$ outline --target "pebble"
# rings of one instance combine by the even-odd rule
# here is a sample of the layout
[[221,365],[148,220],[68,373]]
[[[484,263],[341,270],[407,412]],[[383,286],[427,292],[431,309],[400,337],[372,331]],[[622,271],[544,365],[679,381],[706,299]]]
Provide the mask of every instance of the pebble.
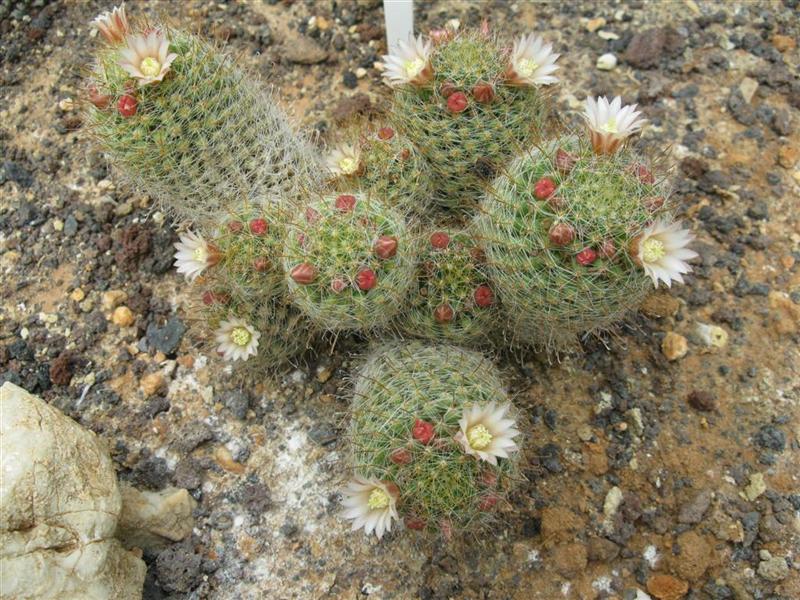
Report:
[[687,582],[667,574],[656,574],[648,578],[646,586],[649,593],[659,600],[679,600],[685,596],[688,591],[689,587]]
[[118,306],[113,312],[111,316],[111,321],[115,324],[121,327],[130,327],[135,321],[135,317],[131,309],[124,305],[122,306]]
[[596,65],[597,69],[602,70],[609,71],[614,69],[617,65],[617,57],[611,53],[607,53],[600,56],[597,60]]
[[178,316],[172,316],[162,328],[153,323],[149,324],[146,331],[146,337],[149,347],[165,354],[170,355],[175,353],[186,330],[186,327]]
[[708,347],[721,348],[725,347],[728,342],[728,332],[720,326],[701,323],[697,323],[696,326],[695,331],[701,343]]
[[759,86],[759,83],[755,80],[746,76],[739,84],[739,89],[741,93],[742,97],[747,104],[750,104],[753,97]]
[[773,45],[779,52],[784,53],[792,50],[796,47],[796,43],[795,39],[791,36],[779,34],[774,34],[771,40]]
[[700,522],[708,509],[712,499],[712,493],[708,490],[704,490],[699,493],[690,501],[683,505],[680,509],[678,519],[679,523],[690,524],[695,524]]
[[678,311],[680,307],[680,301],[676,298],[665,293],[653,293],[646,298],[640,309],[644,314],[650,317],[659,318],[670,316],[674,316]]
[[617,40],[621,39],[619,35],[612,31],[604,30],[598,31],[598,37],[606,41]]
[[748,485],[744,489],[743,494],[746,499],[752,502],[766,491],[766,483],[762,473],[752,473],[750,477]]
[[588,425],[585,424],[578,427],[577,432],[578,438],[582,441],[587,442],[591,441],[593,437],[593,433],[592,428]]
[[217,463],[224,469],[230,472],[240,474],[245,471],[245,467],[241,464],[235,461],[230,451],[224,446],[219,446],[214,453],[214,457]]
[[683,336],[674,332],[668,332],[664,338],[661,345],[662,354],[670,361],[674,361],[683,358],[688,352],[688,344],[686,338]]
[[790,145],[785,145],[778,149],[778,162],[783,168],[790,169],[798,162],[798,158],[800,158],[800,150],[798,147]]
[[58,102],[58,107],[61,111],[66,112],[72,111],[75,107],[75,102],[70,98],[64,98]]
[[358,79],[360,79],[364,78],[367,74],[367,70],[362,67],[358,67],[360,68],[356,69],[355,74]]
[[321,423],[310,430],[308,433],[309,438],[317,444],[323,446],[331,444],[337,440],[338,435],[334,426],[328,423]]
[[64,223],[61,219],[55,218],[57,219],[54,219],[52,224],[54,231],[59,232],[63,231],[64,227]]
[[607,22],[605,18],[601,17],[590,19],[586,25],[586,29],[590,32],[594,32],[606,25]]
[[694,409],[705,412],[713,411],[716,407],[716,397],[711,393],[704,390],[693,390],[687,397],[688,404]]
[[762,578],[772,582],[779,582],[786,578],[789,574],[789,569],[785,558],[778,556],[770,557],[760,562],[758,568],[758,573]]
[[623,494],[620,488],[614,485],[608,492],[604,500],[603,511],[605,519],[603,524],[607,531],[613,527],[613,519],[623,500]]
[[103,293],[101,301],[103,309],[107,311],[112,311],[123,302],[127,299],[127,293],[121,290],[110,290]]
[[140,383],[140,388],[147,397],[154,395],[163,389],[166,383],[164,376],[159,371],[142,376]]
[[291,39],[287,39],[284,45],[284,55],[290,62],[298,64],[310,65],[320,63],[324,61],[328,58],[328,52],[313,40],[303,36],[299,36]]
[[85,298],[85,292],[81,288],[77,288],[71,292],[70,296],[71,300],[77,302],[82,302]]

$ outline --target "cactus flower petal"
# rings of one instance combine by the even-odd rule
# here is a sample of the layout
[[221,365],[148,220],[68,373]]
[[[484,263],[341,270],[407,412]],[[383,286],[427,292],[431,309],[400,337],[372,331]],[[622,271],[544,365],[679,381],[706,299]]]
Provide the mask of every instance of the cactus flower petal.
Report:
[[416,38],[410,37],[408,42],[398,41],[398,49],[397,54],[390,54],[382,56],[385,67],[383,76],[385,83],[391,86],[396,86],[409,84],[418,86],[423,85],[431,80],[433,73],[430,61],[432,47],[431,40],[424,41],[421,35]]
[[586,99],[583,116],[590,130],[591,140],[595,154],[613,154],[627,137],[641,130],[647,120],[640,118],[641,112],[636,110],[637,104],[622,107],[621,99],[618,95],[610,103],[606,97],[590,98]]
[[505,74],[508,84],[521,86],[548,85],[558,82],[558,78],[552,74],[560,67],[555,64],[560,55],[552,52],[552,44],[546,44],[542,38],[534,34],[520,37],[514,44],[510,57],[510,61]]
[[682,275],[692,270],[687,261],[698,256],[696,252],[687,248],[690,243],[694,239],[688,229],[682,229],[679,222],[671,223],[663,219],[655,222],[645,229],[642,235],[637,238],[632,245],[632,253],[635,261],[642,266],[656,288],[661,280],[670,288],[673,280],[683,283]]
[[513,438],[521,433],[516,427],[516,421],[507,415],[511,407],[510,403],[499,405],[492,402],[484,405],[474,404],[465,408],[459,423],[460,431],[456,434],[455,439],[462,447],[466,454],[472,455],[493,465],[497,465],[497,458],[507,458],[510,452],[515,452],[519,448]]
[[255,328],[240,318],[234,318],[223,321],[215,333],[215,337],[217,344],[217,351],[228,361],[246,360],[250,357],[257,355],[260,333]]
[[357,476],[342,490],[343,499],[342,504],[344,508],[342,513],[343,517],[353,521],[352,530],[364,529],[367,535],[374,533],[380,540],[386,532],[391,531],[393,520],[399,520],[396,504],[399,493],[395,485],[372,478],[365,478]]
[[177,54],[169,52],[169,41],[160,30],[153,30],[145,35],[130,35],[125,38],[126,47],[120,50],[119,66],[137,80],[139,86],[144,86],[162,81],[165,76],[170,70],[171,63],[177,58]]
[[185,276],[187,280],[193,281],[207,268],[217,263],[220,258],[218,251],[210,244],[200,236],[190,231],[179,236],[180,241],[173,245],[177,251],[174,256],[176,270]]

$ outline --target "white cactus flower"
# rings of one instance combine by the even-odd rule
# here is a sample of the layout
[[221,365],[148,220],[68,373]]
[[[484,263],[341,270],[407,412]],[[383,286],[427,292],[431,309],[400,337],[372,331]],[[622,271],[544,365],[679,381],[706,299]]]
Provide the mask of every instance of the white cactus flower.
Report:
[[398,41],[398,54],[383,55],[383,61],[385,65],[385,70],[383,76],[385,83],[391,86],[410,84],[415,85],[422,85],[431,80],[433,73],[430,58],[432,47],[430,40],[424,41],[422,36],[415,38],[410,36],[407,43],[403,41]]
[[229,361],[246,360],[250,357],[256,355],[261,334],[252,326],[240,318],[232,318],[221,323],[215,334],[215,338],[218,345],[216,350],[222,354],[224,359]]
[[509,453],[519,449],[513,438],[521,433],[515,426],[517,422],[511,418],[507,418],[507,414],[511,407],[510,402],[500,406],[492,402],[485,405],[474,404],[465,408],[462,417],[459,422],[460,430],[455,436],[456,441],[461,445],[466,453],[475,456],[496,466],[498,457],[509,458]]
[[117,7],[113,8],[111,12],[106,11],[97,16],[91,23],[108,42],[115,44],[122,43],[130,30],[125,11],[124,3]]
[[627,137],[639,131],[646,122],[646,119],[640,118],[641,112],[636,110],[637,104],[622,107],[621,98],[617,96],[609,103],[606,97],[590,98],[586,99],[583,116],[589,126],[593,148],[596,154],[613,154]]
[[329,170],[336,176],[345,175],[354,175],[360,169],[360,152],[355,146],[349,145],[341,145],[333,150],[327,157],[326,162]]
[[184,274],[187,280],[193,281],[207,268],[217,263],[220,257],[216,248],[200,236],[190,231],[180,235],[180,242],[173,244],[177,251],[174,256],[176,269],[179,273]]
[[510,63],[506,72],[506,79],[509,84],[522,86],[545,85],[555,84],[559,79],[552,74],[560,67],[555,64],[560,55],[552,52],[552,45],[545,43],[543,39],[535,34],[530,34],[520,37],[514,44],[510,58]]
[[691,267],[686,261],[699,256],[696,252],[687,248],[688,244],[694,239],[688,229],[681,229],[681,225],[678,221],[671,223],[664,219],[656,221],[647,227],[641,236],[634,240],[633,247],[634,260],[642,266],[647,274],[652,280],[655,287],[662,281],[670,288],[672,280],[683,283],[682,275],[692,271]]
[[386,532],[391,531],[393,521],[399,519],[396,504],[399,495],[399,491],[396,485],[371,478],[364,478],[357,476],[342,490],[344,510],[341,514],[346,518],[352,520],[352,530],[363,528],[367,535],[374,533],[380,540]]
[[165,75],[169,72],[172,62],[177,58],[177,54],[169,52],[169,41],[158,29],[143,35],[130,35],[125,38],[126,46],[120,52],[119,66],[130,74],[142,86],[162,81]]

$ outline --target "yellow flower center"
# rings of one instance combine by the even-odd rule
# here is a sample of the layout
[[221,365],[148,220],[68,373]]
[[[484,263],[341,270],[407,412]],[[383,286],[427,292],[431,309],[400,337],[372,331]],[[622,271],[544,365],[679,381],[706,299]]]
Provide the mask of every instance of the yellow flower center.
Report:
[[152,57],[147,57],[142,60],[140,66],[140,70],[142,74],[148,77],[154,77],[159,74],[161,69],[161,65],[158,60]]
[[339,167],[344,174],[351,174],[357,170],[358,164],[355,158],[349,157],[344,157],[339,162]]
[[643,243],[642,252],[642,258],[643,262],[650,263],[656,262],[666,255],[666,250],[663,242],[655,238],[650,238]]
[[423,59],[418,57],[412,60],[406,61],[404,64],[404,69],[407,76],[409,79],[416,77],[424,68],[426,63]]
[[478,450],[482,450],[488,447],[494,437],[485,426],[481,424],[469,427],[467,434],[467,440],[472,448]]
[[524,77],[529,77],[540,67],[534,60],[529,58],[526,58],[518,61],[517,68],[518,74]]
[[611,133],[614,134],[618,133],[617,124],[615,118],[611,117],[602,125],[601,129],[607,133]]
[[373,489],[368,498],[367,504],[370,509],[373,510],[386,508],[389,504],[389,498],[388,494],[379,488]]
[[252,337],[251,333],[247,328],[243,327],[236,327],[231,331],[230,338],[234,344],[239,346],[244,347],[248,345]]
[[199,262],[205,263],[207,260],[207,254],[206,250],[203,246],[199,246],[194,250],[193,255],[195,260]]

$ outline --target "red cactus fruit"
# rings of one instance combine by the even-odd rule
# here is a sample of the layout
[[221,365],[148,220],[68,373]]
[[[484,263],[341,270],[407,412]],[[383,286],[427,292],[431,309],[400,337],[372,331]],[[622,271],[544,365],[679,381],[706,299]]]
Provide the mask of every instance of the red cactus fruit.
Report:
[[380,236],[373,246],[373,251],[380,259],[388,259],[393,257],[396,255],[398,244],[397,238],[393,236]]
[[118,112],[125,117],[132,117],[137,113],[138,107],[138,102],[134,96],[126,94],[121,96],[117,104]]
[[410,452],[407,448],[397,448],[390,453],[390,460],[395,464],[400,465],[404,465],[409,464],[412,460],[412,456]]
[[301,285],[307,285],[311,283],[315,280],[317,273],[316,268],[309,263],[301,263],[290,270],[290,277],[297,283]]
[[613,241],[608,239],[601,242],[598,252],[599,256],[606,259],[609,259],[614,257],[616,253],[617,249]]
[[468,107],[468,100],[466,95],[462,92],[453,92],[447,99],[447,107],[450,112],[456,114],[463,112]]
[[636,163],[633,167],[633,170],[635,174],[639,179],[641,183],[651,185],[655,183],[655,178],[651,171],[641,164]]
[[452,32],[447,29],[434,29],[430,31],[429,36],[435,45],[437,45],[448,42],[452,36]]
[[331,281],[330,287],[332,291],[337,294],[342,292],[348,285],[347,281],[342,278],[336,278]]
[[473,87],[472,94],[476,101],[483,104],[491,103],[495,97],[495,91],[493,86],[489,83],[479,83]]
[[482,264],[486,262],[486,256],[485,251],[482,247],[477,246],[470,248],[469,252],[471,259],[477,263]]
[[562,222],[560,223],[556,223],[552,225],[548,233],[549,240],[553,245],[558,247],[570,244],[575,239],[575,230],[571,225]]
[[297,234],[296,238],[299,245],[304,248],[306,246],[307,238],[305,234],[301,232]]
[[335,207],[340,211],[345,212],[349,212],[353,210],[355,206],[356,202],[356,197],[352,195],[348,194],[342,194],[337,197],[335,201]]
[[403,161],[408,160],[408,159],[411,155],[411,150],[407,148],[403,148],[399,154],[399,158]]
[[420,419],[416,419],[412,428],[412,437],[423,444],[429,444],[434,437],[435,433],[433,424]]
[[553,180],[548,177],[542,177],[534,184],[534,194],[537,199],[541,200],[545,200],[551,196],[555,192],[556,186]]
[[383,127],[378,130],[377,135],[378,138],[385,141],[393,138],[395,134],[393,128],[389,127]]
[[251,233],[258,236],[263,235],[268,231],[269,227],[268,223],[265,219],[261,218],[252,219],[249,223],[249,228]]
[[209,306],[215,304],[227,304],[230,300],[230,295],[224,292],[216,292],[208,290],[203,293],[202,298],[203,304]]
[[484,308],[491,306],[494,302],[494,296],[493,292],[489,286],[485,285],[481,285],[474,291],[474,299],[477,306]]
[[662,196],[656,196],[654,197],[649,197],[644,199],[643,202],[644,207],[650,212],[655,212],[662,208],[665,202],[665,198]]
[[317,210],[311,207],[307,207],[305,211],[305,218],[308,223],[313,224],[319,221],[321,215]]
[[430,236],[430,243],[433,248],[438,249],[443,249],[447,248],[450,242],[450,238],[448,234],[441,231],[437,231]]
[[89,101],[97,108],[101,110],[107,108],[111,101],[111,97],[106,94],[102,94],[94,84],[88,86],[87,92]]
[[563,174],[568,174],[574,167],[577,163],[578,160],[576,156],[564,150],[559,148],[556,153],[555,164],[557,170]]
[[377,276],[373,270],[366,268],[358,272],[355,279],[357,285],[361,290],[366,291],[371,290],[377,283]]
[[591,248],[585,248],[576,255],[577,262],[583,266],[588,266],[594,263],[597,258],[597,254],[595,250]]
[[410,515],[404,518],[405,526],[409,529],[419,531],[424,530],[426,525],[426,521],[419,517]]
[[547,203],[553,211],[559,211],[566,207],[567,203],[566,199],[558,194],[554,193],[547,199]]
[[439,90],[440,94],[443,98],[447,99],[454,93],[459,90],[452,82],[446,82],[441,85]]
[[244,225],[241,221],[235,220],[227,223],[227,227],[230,232],[236,234],[242,232]]
[[489,494],[483,497],[482,497],[479,503],[479,509],[482,511],[487,511],[492,509],[496,505],[498,501],[498,497],[493,494]]
[[265,257],[258,257],[253,260],[253,269],[257,272],[264,272],[268,270],[270,266],[270,261]]
[[442,303],[434,309],[433,313],[435,320],[439,323],[448,323],[452,321],[454,317],[454,311],[450,305],[446,303]]

